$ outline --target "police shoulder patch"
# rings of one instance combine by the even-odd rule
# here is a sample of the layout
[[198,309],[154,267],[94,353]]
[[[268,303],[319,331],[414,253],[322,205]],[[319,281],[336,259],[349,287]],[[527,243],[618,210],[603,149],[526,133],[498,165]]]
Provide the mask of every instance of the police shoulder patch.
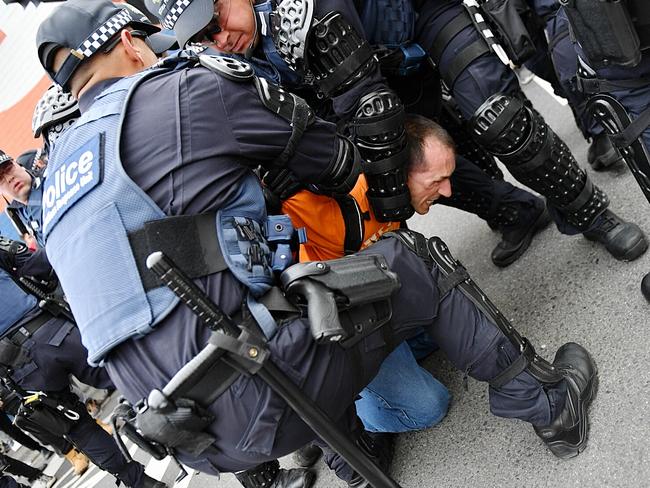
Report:
[[199,55],[199,61],[201,65],[219,74],[232,81],[246,81],[251,79],[254,75],[254,71],[250,64],[234,58],[225,56]]
[[64,214],[74,206],[81,198],[87,194],[101,182],[103,174],[103,133],[94,136],[68,157],[61,163],[50,169],[43,188],[43,230],[46,235],[51,231]]

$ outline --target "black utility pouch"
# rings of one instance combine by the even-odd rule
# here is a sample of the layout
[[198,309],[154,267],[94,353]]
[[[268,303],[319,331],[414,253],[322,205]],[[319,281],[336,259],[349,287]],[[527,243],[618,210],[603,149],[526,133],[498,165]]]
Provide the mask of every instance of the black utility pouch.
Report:
[[61,402],[49,397],[42,393],[38,393],[24,398],[15,417],[14,424],[18,427],[27,431],[44,430],[58,437],[62,437],[69,433],[70,431],[80,419],[79,413],[72,408],[67,402]]
[[560,0],[569,19],[573,36],[580,44],[587,62],[591,67],[597,69],[613,65],[624,66],[636,66],[641,60],[640,41],[626,3],[620,0],[610,1],[578,0]]
[[499,40],[511,61],[516,65],[520,66],[534,55],[536,51],[535,43],[525,24],[523,17],[530,14],[530,9],[525,1],[521,0],[488,0],[481,5],[481,9],[495,29]]

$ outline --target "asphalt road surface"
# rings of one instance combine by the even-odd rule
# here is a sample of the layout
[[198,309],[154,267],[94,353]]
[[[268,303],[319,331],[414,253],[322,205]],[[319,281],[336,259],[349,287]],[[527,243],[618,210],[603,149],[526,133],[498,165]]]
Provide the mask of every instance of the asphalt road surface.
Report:
[[[650,435],[650,351],[650,306],[641,295],[639,287],[643,275],[650,270],[650,252],[631,264],[618,262],[599,246],[579,236],[564,237],[553,227],[546,228],[533,242],[527,253],[516,263],[505,269],[497,269],[489,259],[490,252],[499,238],[477,217],[437,205],[427,216],[412,218],[411,226],[427,235],[438,235],[446,241],[456,258],[461,260],[475,279],[501,309],[546,358],[552,360],[555,350],[566,341],[576,341],[587,347],[596,359],[601,375],[598,395],[591,409],[591,433],[588,449],[575,459],[561,462],[547,450],[527,423],[493,417],[489,411],[486,386],[470,379],[467,392],[462,387],[462,373],[454,370],[439,351],[427,360],[424,365],[451,390],[453,399],[448,415],[440,424],[428,430],[399,436],[391,472],[404,488],[455,487],[650,487],[648,439]],[[627,169],[622,167],[613,172],[597,173],[589,170],[593,180],[609,194],[613,210],[650,232],[650,208]],[[569,109],[534,82],[524,87],[536,106],[567,143],[582,166],[586,167],[587,144],[575,126]],[[107,488],[115,486],[113,478],[93,468],[81,478],[72,477],[65,463],[54,458],[46,471],[61,478],[55,486],[61,488]],[[191,472],[189,476],[175,486],[179,488],[234,487],[240,486],[230,473],[219,479]],[[155,462],[134,448],[135,458],[147,465],[148,474],[172,484],[179,469],[169,460]],[[344,487],[319,461],[317,488]],[[289,467],[291,459],[284,459],[282,464]]]

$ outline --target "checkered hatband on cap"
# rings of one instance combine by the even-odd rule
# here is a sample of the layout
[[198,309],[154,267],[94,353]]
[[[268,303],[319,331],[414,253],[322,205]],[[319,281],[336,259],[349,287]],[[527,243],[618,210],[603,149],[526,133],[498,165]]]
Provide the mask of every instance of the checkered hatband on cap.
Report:
[[192,0],[176,0],[174,4],[170,9],[165,16],[163,24],[165,28],[173,30],[176,22],[180,16],[184,11],[190,4]]
[[12,161],[13,159],[12,157],[7,154],[3,153],[5,152],[0,151],[0,165],[8,161]]
[[126,25],[133,21],[132,13],[126,9],[122,9],[108,20],[91,34],[76,50],[86,58],[90,57],[95,53],[112,37]]

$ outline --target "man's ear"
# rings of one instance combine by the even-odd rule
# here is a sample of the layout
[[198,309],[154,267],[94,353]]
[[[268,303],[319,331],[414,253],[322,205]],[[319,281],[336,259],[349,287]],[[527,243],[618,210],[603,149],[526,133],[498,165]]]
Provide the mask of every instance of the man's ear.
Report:
[[140,47],[134,43],[134,39],[129,30],[125,29],[120,32],[122,46],[124,47],[125,52],[130,59],[135,62],[144,64]]

